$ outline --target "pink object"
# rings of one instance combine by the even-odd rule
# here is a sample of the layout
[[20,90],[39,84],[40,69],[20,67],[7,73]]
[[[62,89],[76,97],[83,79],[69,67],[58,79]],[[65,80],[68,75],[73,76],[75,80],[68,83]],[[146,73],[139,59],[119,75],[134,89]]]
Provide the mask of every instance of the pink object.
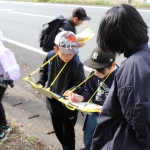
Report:
[[20,72],[19,67],[17,63],[13,52],[5,47],[3,44],[3,39],[2,41],[3,35],[1,31],[0,32],[0,75],[3,75],[5,81],[6,80],[12,80],[14,81],[19,78],[20,74]]

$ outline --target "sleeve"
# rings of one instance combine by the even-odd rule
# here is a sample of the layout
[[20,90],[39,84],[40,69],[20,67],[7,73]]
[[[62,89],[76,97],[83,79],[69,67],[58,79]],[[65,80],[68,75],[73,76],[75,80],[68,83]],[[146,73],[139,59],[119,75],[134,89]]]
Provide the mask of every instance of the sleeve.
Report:
[[[40,84],[44,87],[48,79],[48,67],[49,63],[47,63],[47,64],[40,68],[39,75],[39,79],[37,83],[38,84]],[[43,64],[48,61],[49,57],[48,59],[48,53],[45,59],[44,58]]]
[[12,80],[14,81],[19,78],[20,74],[20,71],[19,66],[16,61],[15,57],[12,51],[10,50],[6,50],[1,56],[1,64],[4,71],[4,80]]
[[[145,145],[150,148],[150,93],[149,91],[150,87],[150,83],[149,76],[150,78],[150,73],[144,71],[142,76],[139,76],[139,74],[142,74],[142,69],[139,69],[139,72],[140,73],[136,72],[136,75],[132,78],[130,79],[134,81],[134,87],[130,86],[118,90],[118,93],[122,110],[122,112],[128,123],[129,124],[130,124],[136,135],[137,140],[143,145]],[[138,78],[137,76],[138,74]]]

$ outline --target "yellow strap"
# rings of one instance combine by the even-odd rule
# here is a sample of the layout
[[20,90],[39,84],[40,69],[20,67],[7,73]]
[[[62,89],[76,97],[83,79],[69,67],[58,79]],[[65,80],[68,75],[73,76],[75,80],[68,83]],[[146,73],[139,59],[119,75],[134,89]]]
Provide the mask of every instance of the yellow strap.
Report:
[[[67,64],[66,62],[64,65],[57,75],[54,79],[50,86],[51,87],[55,82],[58,77],[63,70]],[[49,89],[50,91],[50,88]]]
[[[87,25],[82,23],[84,29],[89,28]],[[81,27],[82,27],[82,26],[81,25]]]
[[100,87],[103,85],[106,80],[110,75],[112,73],[113,69],[112,69],[106,77],[100,84],[97,89],[90,98],[87,102],[84,107],[90,102],[91,102],[92,99],[94,95],[95,95],[99,88]]
[[29,75],[29,77],[36,73],[36,72],[40,70],[41,67],[43,67],[53,59],[58,55],[58,53],[56,54],[47,61],[39,68],[34,71],[34,72]]
[[[83,81],[78,85],[76,86],[79,87],[84,83],[96,73],[94,73],[89,76]],[[76,88],[76,87],[72,89],[71,92],[73,92]],[[68,96],[68,95],[67,94],[67,96]]]

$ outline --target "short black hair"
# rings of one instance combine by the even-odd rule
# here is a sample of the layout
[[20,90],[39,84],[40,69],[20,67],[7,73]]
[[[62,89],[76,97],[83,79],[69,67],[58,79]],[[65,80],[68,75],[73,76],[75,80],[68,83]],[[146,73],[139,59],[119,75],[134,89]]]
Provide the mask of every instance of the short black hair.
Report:
[[59,49],[59,47],[56,43],[55,46],[56,47]]
[[113,63],[115,63],[113,62],[115,61],[111,62],[106,66],[105,67],[96,69],[97,71],[103,74],[104,74],[105,69],[108,68],[110,69],[111,68]]
[[113,7],[106,12],[100,24],[97,36],[97,43],[101,50],[105,52],[111,52],[115,54],[119,54],[123,53],[127,50],[134,47],[134,46],[148,42],[149,39],[148,34],[148,27],[139,13],[133,6],[125,4],[123,4]]

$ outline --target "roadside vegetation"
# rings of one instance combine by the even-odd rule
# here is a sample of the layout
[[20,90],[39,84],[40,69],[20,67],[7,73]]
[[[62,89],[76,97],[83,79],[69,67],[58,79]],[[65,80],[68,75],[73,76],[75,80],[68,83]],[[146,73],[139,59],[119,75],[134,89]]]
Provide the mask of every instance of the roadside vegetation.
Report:
[[0,141],[0,150],[52,150],[53,146],[51,145],[47,145],[43,143],[45,142],[41,140],[43,139],[36,138],[38,137],[31,136],[20,126],[22,125],[13,122],[9,122],[10,126],[11,124],[12,129],[8,135],[7,134],[7,139],[2,141]]
[[90,5],[108,6],[114,6],[121,3],[128,3],[137,8],[146,8],[146,9],[150,8],[150,3],[146,3],[146,1],[147,1],[149,0],[145,0],[145,3],[144,0],[143,1],[141,0],[23,0],[21,1],[32,2],[42,2],[55,3],[70,4]]

